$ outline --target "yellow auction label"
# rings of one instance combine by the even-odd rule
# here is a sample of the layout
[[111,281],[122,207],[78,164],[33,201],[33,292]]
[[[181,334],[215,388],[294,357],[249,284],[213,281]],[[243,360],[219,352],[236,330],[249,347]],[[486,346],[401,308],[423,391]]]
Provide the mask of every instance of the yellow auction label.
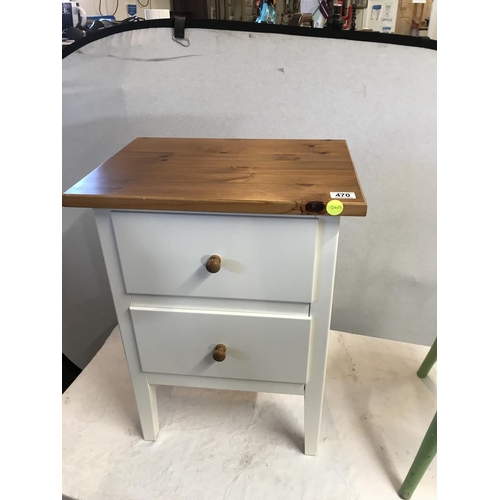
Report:
[[342,212],[344,207],[342,202],[338,200],[333,200],[329,201],[326,207],[327,212],[331,215],[335,215],[333,216],[340,215]]

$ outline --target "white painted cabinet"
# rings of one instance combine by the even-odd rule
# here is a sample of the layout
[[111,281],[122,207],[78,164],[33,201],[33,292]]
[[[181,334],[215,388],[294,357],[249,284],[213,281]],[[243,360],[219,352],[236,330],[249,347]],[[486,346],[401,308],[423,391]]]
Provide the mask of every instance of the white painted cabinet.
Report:
[[[327,350],[340,217],[328,215],[330,189],[357,194],[343,205],[335,200],[333,213],[366,214],[366,205],[344,141],[243,141],[138,139],[65,194],[65,206],[88,206],[93,208],[137,403],[144,439],[155,440],[159,430],[156,400],[156,385],[169,385],[304,395],[304,453],[316,455],[320,431]],[[193,160],[204,165],[188,176],[186,172]],[[193,147],[204,154],[192,154]],[[242,187],[241,180],[251,183]]]
[[[338,234],[339,219],[331,217],[254,216],[159,213],[143,211],[118,211],[95,210],[97,223],[128,360],[142,417],[143,432],[146,439],[155,439],[158,429],[154,386],[158,384],[177,385],[298,394],[305,394],[305,453],[316,454],[318,440]],[[209,273],[204,265],[213,250],[221,256],[221,270],[216,273]],[[227,347],[224,361],[214,361],[213,352],[218,343]],[[224,270],[227,260],[234,271]],[[249,235],[248,246],[243,234]]]

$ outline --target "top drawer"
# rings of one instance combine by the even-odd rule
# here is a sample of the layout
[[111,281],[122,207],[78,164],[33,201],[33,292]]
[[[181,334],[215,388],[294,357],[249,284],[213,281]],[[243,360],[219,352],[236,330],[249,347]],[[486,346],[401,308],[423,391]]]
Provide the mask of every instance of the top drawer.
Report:
[[[311,302],[312,294],[317,224],[317,219],[311,218],[241,216],[117,211],[111,214],[126,289],[127,293],[161,295],[267,300],[289,302]],[[214,254],[221,256],[222,262],[220,270],[213,274],[207,271],[205,265],[209,257]]]

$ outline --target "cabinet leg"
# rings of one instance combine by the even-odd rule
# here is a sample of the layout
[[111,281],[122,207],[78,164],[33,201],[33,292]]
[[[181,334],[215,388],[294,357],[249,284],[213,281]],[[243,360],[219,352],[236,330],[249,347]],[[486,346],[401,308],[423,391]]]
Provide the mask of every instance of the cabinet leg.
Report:
[[311,304],[311,331],[309,351],[309,371],[304,396],[304,434],[305,438],[304,453],[308,455],[317,455],[320,434],[328,347],[328,342],[333,294],[333,285],[335,270],[339,228],[339,217],[321,218],[318,224],[318,234],[315,277],[315,298]]
[[131,298],[125,289],[120,267],[119,260],[110,213],[108,210],[98,209],[94,211],[102,248],[114,301],[121,336],[126,356],[139,414],[144,440],[154,441],[158,433],[158,417],[156,397],[156,386],[149,384],[146,376],[142,371],[137,349],[134,331],[130,314]]
[[134,390],[138,407],[141,426],[144,440],[149,441],[155,441],[159,430],[156,391],[156,386],[148,383],[145,376],[141,374],[140,378],[143,380],[136,380],[134,386]]
[[316,387],[312,382],[305,385],[304,404],[304,436],[305,440],[304,447],[304,453],[307,455],[317,455],[320,433],[323,398],[323,383],[320,387]]

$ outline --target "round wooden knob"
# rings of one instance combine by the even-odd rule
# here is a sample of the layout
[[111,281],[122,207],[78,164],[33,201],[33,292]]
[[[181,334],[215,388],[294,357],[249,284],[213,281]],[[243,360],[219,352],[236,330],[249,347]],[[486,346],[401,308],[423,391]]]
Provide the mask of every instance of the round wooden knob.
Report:
[[208,272],[213,273],[217,273],[221,269],[221,265],[222,261],[221,257],[217,255],[212,255],[208,260],[206,263],[206,268]]
[[226,346],[223,344],[217,344],[213,352],[213,359],[218,362],[221,362],[225,360],[226,356]]

